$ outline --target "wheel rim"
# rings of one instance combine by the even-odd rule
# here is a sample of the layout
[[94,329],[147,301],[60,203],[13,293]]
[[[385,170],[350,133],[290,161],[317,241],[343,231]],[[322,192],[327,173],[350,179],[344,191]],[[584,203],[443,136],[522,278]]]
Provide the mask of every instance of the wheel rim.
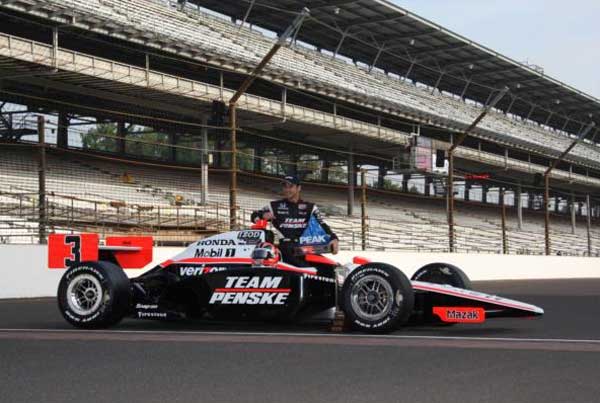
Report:
[[367,275],[356,282],[353,286],[351,292],[351,304],[354,311],[364,320],[375,321],[382,319],[391,311],[393,305],[394,295],[391,284],[386,280],[379,276],[375,275]]
[[95,312],[101,304],[103,292],[101,284],[97,278],[88,274],[83,274],[78,276],[70,282],[67,291],[67,302],[70,309],[77,314],[81,316],[86,316]]

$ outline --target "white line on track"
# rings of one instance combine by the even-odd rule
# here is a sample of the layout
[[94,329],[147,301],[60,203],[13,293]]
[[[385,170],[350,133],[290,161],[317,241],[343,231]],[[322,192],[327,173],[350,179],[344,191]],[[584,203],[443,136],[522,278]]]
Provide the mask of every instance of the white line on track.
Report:
[[92,330],[64,329],[6,328],[4,329],[0,328],[0,332],[9,333],[17,332],[26,333],[79,333],[102,334],[121,334],[170,335],[243,336],[278,336],[297,337],[354,338],[389,339],[422,340],[484,341],[499,342],[553,343],[596,344],[600,345],[600,340],[596,339],[567,339],[545,338],[508,338],[486,337],[441,336],[415,335],[395,335],[391,334],[385,335],[351,334],[311,333],[267,332],[248,332],[184,331],[173,331],[127,330]]

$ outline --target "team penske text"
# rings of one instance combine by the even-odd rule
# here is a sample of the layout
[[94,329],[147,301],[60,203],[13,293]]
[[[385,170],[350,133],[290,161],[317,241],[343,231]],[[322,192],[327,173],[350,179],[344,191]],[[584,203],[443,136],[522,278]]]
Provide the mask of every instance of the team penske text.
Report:
[[291,290],[288,288],[277,288],[282,281],[282,277],[266,276],[262,277],[258,276],[227,276],[224,288],[215,289],[209,301],[209,304],[254,305],[281,305],[285,304],[289,295]]

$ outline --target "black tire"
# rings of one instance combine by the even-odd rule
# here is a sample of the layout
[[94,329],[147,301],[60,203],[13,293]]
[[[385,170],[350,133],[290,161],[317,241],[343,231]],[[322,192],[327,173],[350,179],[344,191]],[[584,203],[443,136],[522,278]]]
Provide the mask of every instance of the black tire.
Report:
[[470,280],[466,274],[459,268],[453,265],[445,263],[431,263],[422,267],[412,276],[411,280],[450,285],[454,287],[466,289],[472,289],[472,285]]
[[[345,314],[347,322],[354,329],[372,333],[377,333],[391,331],[406,323],[412,313],[414,305],[414,293],[410,282],[406,276],[397,268],[388,264],[380,263],[369,263],[357,268],[349,274],[344,283],[342,290],[342,308]],[[376,283],[381,291],[380,295],[364,291],[363,286],[367,288],[373,287]],[[383,309],[374,306],[380,299],[384,305]],[[369,309],[380,309],[381,312],[368,313]],[[369,303],[366,298],[374,298]],[[365,299],[359,304],[362,295]]]
[[[446,263],[431,263],[422,267],[414,274],[410,280],[428,282],[438,284],[444,284],[463,289],[472,289],[472,285],[470,280],[466,274],[459,268],[453,265]],[[442,326],[451,326],[455,324],[443,322],[432,312],[433,306],[443,306],[448,305],[446,296],[436,294],[430,296],[423,301],[422,306],[422,310],[419,322]]]
[[101,261],[99,262],[82,262],[67,270],[60,280],[57,297],[59,309],[64,318],[75,327],[89,329],[109,327],[118,323],[130,310],[130,282],[123,270],[118,266],[109,262]]

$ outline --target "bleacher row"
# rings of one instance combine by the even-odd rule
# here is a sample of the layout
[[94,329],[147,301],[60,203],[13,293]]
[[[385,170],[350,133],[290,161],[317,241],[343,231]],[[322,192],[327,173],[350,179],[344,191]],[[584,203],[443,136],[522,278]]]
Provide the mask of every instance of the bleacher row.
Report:
[[[47,213],[51,232],[98,232],[102,235],[122,233],[151,233],[159,244],[186,244],[206,235],[225,230],[229,222],[227,173],[211,172],[206,204],[202,205],[200,171],[130,164],[71,154],[57,154],[50,152],[47,157]],[[380,193],[371,189],[368,198],[368,217],[367,248],[373,250],[448,251],[448,239],[444,200],[399,194]],[[36,157],[31,151],[20,147],[0,148],[0,243],[37,243],[38,229],[38,185]],[[457,252],[502,253],[500,215],[497,209],[472,203],[467,207],[458,207],[456,233]],[[343,249],[361,249],[361,221],[359,216],[349,217],[345,216],[346,192],[337,187],[304,184],[303,197],[318,204],[332,227],[339,234]],[[247,227],[251,211],[278,197],[279,182],[272,179],[240,174],[238,196],[239,206],[238,221]],[[544,250],[542,216],[525,212],[524,228],[518,230],[514,212],[509,215],[507,236],[510,253],[542,254]],[[587,234],[582,221],[573,235],[569,224],[564,218],[554,217],[552,229],[552,250],[567,255],[584,255],[587,251]],[[595,254],[600,250],[600,231],[593,229],[592,235]]]
[[[229,21],[194,8],[190,5],[182,9],[174,0],[44,0],[55,7],[90,16],[99,21],[104,21],[106,29],[116,25],[156,41],[169,44],[176,48],[188,48],[219,59],[228,58],[233,65],[254,67],[273,45],[273,39],[255,30],[239,26]],[[268,74],[284,81],[301,83],[306,88],[324,89],[346,97],[350,96],[366,104],[388,107],[413,116],[459,129],[469,125],[481,111],[478,107],[450,96],[423,88],[374,70],[370,72],[358,66],[297,44],[290,48],[281,48],[267,68]],[[528,148],[556,154],[564,150],[572,140],[567,134],[497,112],[492,112],[479,126],[478,133],[485,137],[519,144]],[[598,165],[600,153],[596,145],[583,142],[572,151],[572,156],[587,164]],[[97,22],[96,27],[103,26]]]

